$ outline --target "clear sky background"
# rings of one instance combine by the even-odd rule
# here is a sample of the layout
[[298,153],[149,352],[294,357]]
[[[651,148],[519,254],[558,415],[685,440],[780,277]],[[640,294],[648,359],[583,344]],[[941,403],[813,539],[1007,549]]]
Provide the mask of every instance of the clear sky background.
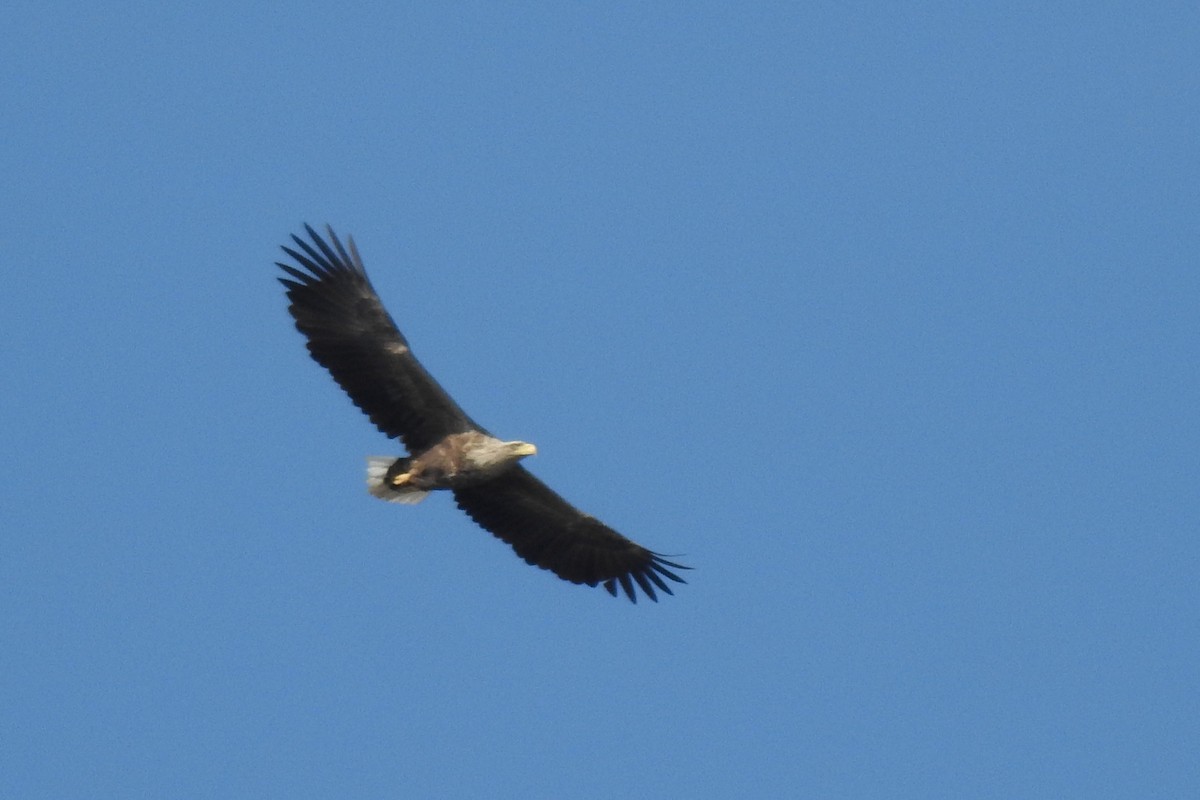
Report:
[[[1185,797],[1200,794],[1200,376],[1200,14],[1193,3],[537,3],[161,4],[40,3],[6,9],[0,81],[4,288],[0,588],[0,796],[15,798]],[[275,279],[278,246],[305,221],[354,234],[378,290],[425,363],[473,416],[498,434],[539,444],[531,468],[575,503],[646,545],[696,567],[674,597],[632,605],[527,566],[439,496],[411,509],[377,502],[363,490],[364,456],[397,452],[306,355]]]

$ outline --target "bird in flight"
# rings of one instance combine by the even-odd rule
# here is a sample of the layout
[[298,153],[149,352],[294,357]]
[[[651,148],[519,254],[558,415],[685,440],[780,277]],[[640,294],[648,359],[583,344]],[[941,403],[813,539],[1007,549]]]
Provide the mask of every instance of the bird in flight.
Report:
[[689,569],[633,542],[595,518],[578,510],[522,466],[519,460],[537,453],[532,443],[497,439],[472,420],[422,366],[374,291],[352,238],[344,246],[330,227],[327,241],[305,224],[311,243],[293,234],[294,247],[282,246],[295,265],[276,262],[288,277],[281,277],[297,329],[306,336],[311,357],[322,365],[383,434],[401,440],[409,454],[398,457],[368,457],[367,490],[377,498],[398,503],[415,504],[433,490],[451,490],[458,507],[482,527],[511,546],[520,558],[574,584],[602,585],[614,597],[621,591],[636,604],[639,589],[653,601],[657,591],[673,594],[667,581],[686,583],[673,570]]

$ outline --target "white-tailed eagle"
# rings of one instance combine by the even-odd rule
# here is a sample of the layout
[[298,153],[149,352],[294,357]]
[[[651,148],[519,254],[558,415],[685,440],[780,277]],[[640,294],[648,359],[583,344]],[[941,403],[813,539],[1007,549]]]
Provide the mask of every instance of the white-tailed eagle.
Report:
[[297,328],[307,337],[310,356],[325,368],[381,432],[404,443],[409,456],[368,458],[367,488],[374,497],[400,503],[416,503],[433,490],[451,490],[458,506],[482,527],[510,545],[527,563],[547,569],[566,581],[593,586],[601,584],[615,597],[619,587],[632,602],[638,600],[635,585],[654,601],[657,589],[672,595],[667,581],[684,582],[672,569],[687,569],[627,539],[598,520],[576,509],[517,462],[537,452],[531,443],[498,440],[471,419],[420,364],[373,289],[352,238],[344,246],[330,227],[328,243],[308,225],[304,226],[313,243],[292,235],[296,248],[282,247],[297,265],[277,264],[289,277],[282,279]]

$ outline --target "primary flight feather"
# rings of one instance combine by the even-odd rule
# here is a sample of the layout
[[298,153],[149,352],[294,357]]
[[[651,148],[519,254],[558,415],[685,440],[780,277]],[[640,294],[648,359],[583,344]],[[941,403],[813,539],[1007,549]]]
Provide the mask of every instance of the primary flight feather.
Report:
[[368,458],[368,490],[373,496],[399,503],[416,503],[433,490],[451,490],[458,506],[482,527],[510,545],[527,563],[547,569],[566,581],[593,586],[601,584],[615,597],[620,589],[635,603],[638,589],[655,601],[656,589],[672,595],[667,580],[684,583],[671,569],[687,569],[631,541],[598,520],[576,509],[517,462],[537,451],[530,443],[496,439],[470,418],[421,365],[371,286],[352,238],[344,246],[330,227],[327,241],[306,224],[311,243],[293,234],[294,247],[282,247],[296,265],[276,263],[290,277],[282,278],[297,327],[308,339],[308,350],[382,432],[403,442],[409,456]]

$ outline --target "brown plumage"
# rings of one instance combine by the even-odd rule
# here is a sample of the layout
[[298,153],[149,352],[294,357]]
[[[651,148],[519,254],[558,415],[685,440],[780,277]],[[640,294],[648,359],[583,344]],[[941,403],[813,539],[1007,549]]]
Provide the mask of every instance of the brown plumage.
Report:
[[306,224],[311,243],[292,235],[296,248],[282,247],[298,267],[276,262],[290,277],[283,278],[296,326],[307,338],[310,355],[327,370],[380,431],[403,442],[411,456],[369,460],[369,492],[382,499],[405,503],[417,502],[432,490],[452,490],[458,506],[479,525],[507,543],[528,563],[547,569],[566,581],[593,586],[601,584],[615,597],[620,589],[636,603],[637,588],[656,601],[656,589],[671,594],[667,580],[684,583],[671,569],[687,569],[637,544],[569,504],[517,462],[537,451],[531,444],[498,440],[471,419],[419,363],[370,284],[352,238],[345,247],[328,227],[329,243]]

